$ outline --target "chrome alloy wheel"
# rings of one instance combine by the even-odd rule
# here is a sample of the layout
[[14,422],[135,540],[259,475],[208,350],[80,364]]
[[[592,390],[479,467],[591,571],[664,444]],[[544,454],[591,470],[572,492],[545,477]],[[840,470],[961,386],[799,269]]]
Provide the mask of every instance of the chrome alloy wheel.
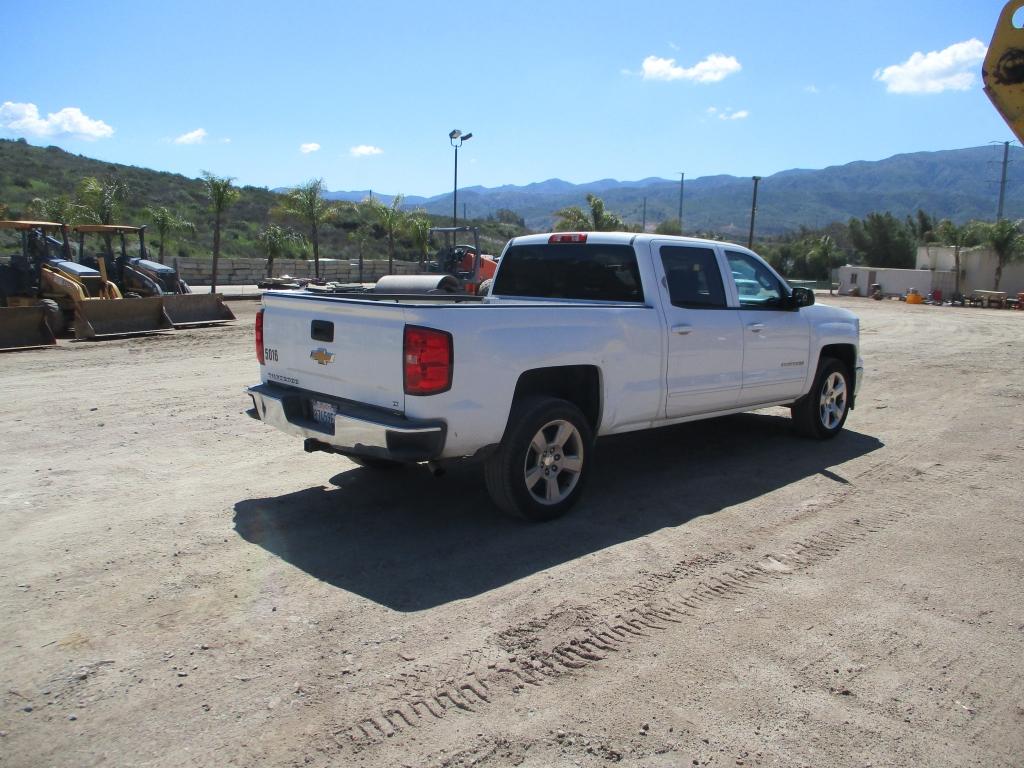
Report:
[[570,495],[580,479],[584,459],[583,442],[580,433],[571,422],[558,419],[545,424],[534,436],[527,451],[524,464],[524,476],[527,488],[533,499],[542,504],[553,505],[563,501]]
[[847,385],[845,377],[837,371],[833,371],[822,384],[819,408],[819,415],[822,425],[829,430],[836,429],[842,420],[847,408]]

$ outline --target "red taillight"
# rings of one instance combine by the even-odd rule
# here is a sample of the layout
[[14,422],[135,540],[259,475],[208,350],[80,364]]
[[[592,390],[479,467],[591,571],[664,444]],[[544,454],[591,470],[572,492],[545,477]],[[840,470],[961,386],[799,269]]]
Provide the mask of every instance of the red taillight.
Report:
[[404,362],[404,390],[407,395],[429,395],[441,393],[450,389],[452,382],[453,360],[453,346],[451,334],[438,330],[414,326],[406,326],[404,332],[403,356]]
[[265,365],[264,348],[264,332],[263,327],[264,309],[260,308],[256,313],[255,326],[255,337],[256,353],[259,364]]
[[587,243],[587,233],[561,233],[559,234],[554,234],[549,237],[549,244],[564,243]]

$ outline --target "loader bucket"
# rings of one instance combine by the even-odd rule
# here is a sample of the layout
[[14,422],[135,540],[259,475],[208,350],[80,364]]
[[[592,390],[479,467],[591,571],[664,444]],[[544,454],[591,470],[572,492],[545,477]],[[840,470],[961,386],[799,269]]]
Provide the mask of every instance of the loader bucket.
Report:
[[216,293],[191,293],[187,294],[163,294],[164,308],[168,317],[175,328],[213,324],[235,320],[236,318],[231,309],[225,304],[222,294]]
[[56,345],[56,339],[46,319],[46,310],[41,306],[28,306],[26,307],[8,307],[0,308],[0,351]]
[[76,309],[74,326],[77,339],[93,339],[103,337],[146,334],[173,328],[163,308],[163,296],[133,299],[94,299],[81,302]]

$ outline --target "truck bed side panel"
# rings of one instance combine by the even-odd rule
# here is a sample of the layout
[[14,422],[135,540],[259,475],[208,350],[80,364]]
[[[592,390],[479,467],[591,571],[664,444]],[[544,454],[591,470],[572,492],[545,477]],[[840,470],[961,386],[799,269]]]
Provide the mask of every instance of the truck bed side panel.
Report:
[[407,322],[452,332],[455,362],[452,390],[437,396],[405,398],[405,412],[408,417],[426,419],[442,416],[448,421],[448,432],[445,457],[462,455],[500,440],[507,422],[517,382],[524,371],[541,368],[576,365],[596,366],[600,370],[602,402],[601,434],[649,425],[659,412],[663,395],[662,354],[663,323],[657,310],[646,306],[503,303],[495,304],[406,307]]

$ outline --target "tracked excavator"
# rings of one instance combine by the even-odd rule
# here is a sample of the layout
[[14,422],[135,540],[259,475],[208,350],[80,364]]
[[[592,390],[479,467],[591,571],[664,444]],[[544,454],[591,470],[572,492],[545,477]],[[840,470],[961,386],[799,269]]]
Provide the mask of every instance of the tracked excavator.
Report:
[[[145,226],[111,225],[79,225],[74,227],[82,263],[99,270],[101,261],[106,272],[124,295],[149,298],[160,297],[167,317],[175,328],[218,324],[235,320],[235,316],[219,293],[194,293],[173,267],[149,259],[145,243]],[[97,235],[103,242],[103,246],[98,253],[89,253],[85,248],[87,235]],[[138,237],[138,256],[128,255],[126,234]],[[112,242],[115,237],[119,240],[119,253],[115,255]]]
[[0,264],[0,350],[53,345],[60,334],[70,327],[78,340],[151,333],[172,328],[160,298],[126,300],[115,283],[109,279],[103,263],[97,269],[82,264],[74,259],[66,224],[36,221],[0,221],[0,230],[12,230],[20,234],[21,250]]

